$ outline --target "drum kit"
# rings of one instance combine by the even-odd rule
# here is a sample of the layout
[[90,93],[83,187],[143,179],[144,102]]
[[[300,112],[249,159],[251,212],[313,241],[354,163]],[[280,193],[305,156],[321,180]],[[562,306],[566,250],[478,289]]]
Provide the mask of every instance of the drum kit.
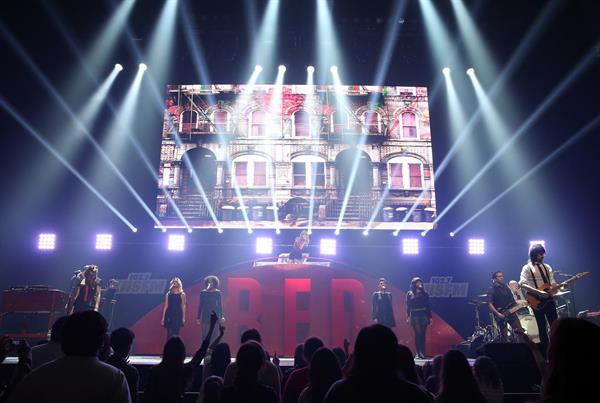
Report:
[[[488,307],[487,294],[482,294],[468,300],[468,304],[473,305],[475,313],[475,330],[472,336],[467,340],[472,343],[479,344],[483,344],[491,342],[496,342],[500,340],[500,332],[494,316]],[[526,307],[516,312],[519,320],[524,331],[533,342],[540,343],[539,334],[539,329],[533,311],[530,307]],[[559,317],[565,317],[570,316],[571,306],[572,302],[566,296],[572,292],[571,291],[559,291],[554,296],[558,298],[557,309]],[[479,308],[484,307],[489,316],[490,325],[482,326]],[[516,336],[512,331],[510,325],[508,325],[509,333],[509,339],[516,341]]]

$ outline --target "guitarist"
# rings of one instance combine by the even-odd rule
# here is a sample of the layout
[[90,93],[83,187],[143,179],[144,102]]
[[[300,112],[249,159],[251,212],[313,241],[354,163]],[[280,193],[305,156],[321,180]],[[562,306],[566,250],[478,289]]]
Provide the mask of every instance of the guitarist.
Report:
[[541,302],[538,309],[534,309],[534,314],[538,326],[540,339],[540,346],[545,357],[549,343],[547,329],[547,322],[549,328],[557,318],[557,309],[551,294],[543,290],[543,289],[556,284],[552,269],[548,264],[543,263],[546,252],[544,246],[540,244],[534,244],[530,246],[529,255],[529,262],[522,268],[519,285],[529,294],[541,300]]
[[507,324],[510,324],[512,329],[519,329],[522,333],[523,329],[516,313],[509,313],[508,310],[516,305],[511,289],[506,284],[504,281],[504,275],[502,271],[495,271],[492,276],[492,285],[488,291],[488,306],[490,310],[494,315],[500,331],[500,338],[501,342],[508,342],[508,331]]

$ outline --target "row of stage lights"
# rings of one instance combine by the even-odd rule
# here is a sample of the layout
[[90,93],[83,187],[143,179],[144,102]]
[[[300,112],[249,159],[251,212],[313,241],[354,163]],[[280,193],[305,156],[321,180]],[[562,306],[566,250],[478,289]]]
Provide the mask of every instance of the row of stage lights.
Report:
[[[169,234],[167,240],[167,247],[168,251],[181,252],[185,251],[186,237],[184,234]],[[401,243],[402,253],[406,255],[418,255],[420,252],[420,245],[419,238],[402,238]],[[273,239],[266,237],[256,237],[255,252],[260,255],[273,255]],[[56,234],[50,233],[41,233],[38,238],[38,249],[46,251],[56,250]],[[332,256],[336,255],[337,245],[337,240],[334,238],[320,238],[320,254],[326,256]],[[95,249],[101,251],[112,250],[113,238],[112,234],[102,233],[96,235],[95,245]],[[485,239],[468,239],[468,254],[473,255],[485,255]],[[529,245],[538,244],[546,245],[544,240],[532,240]]]
[[[309,65],[306,69],[307,73],[311,74],[315,72],[315,66]],[[125,68],[121,64],[117,63],[113,68],[117,71],[121,71]],[[139,70],[146,71],[147,69],[147,65],[141,62],[138,66]],[[286,65],[278,65],[278,71],[283,73],[287,70]],[[338,72],[338,68],[335,64],[330,67],[330,72],[334,74]],[[449,67],[444,67],[442,70],[443,74],[448,75],[451,71]],[[474,68],[470,68],[466,70],[466,74],[470,76],[474,74]],[[255,71],[260,72],[264,69],[261,65],[255,65]]]

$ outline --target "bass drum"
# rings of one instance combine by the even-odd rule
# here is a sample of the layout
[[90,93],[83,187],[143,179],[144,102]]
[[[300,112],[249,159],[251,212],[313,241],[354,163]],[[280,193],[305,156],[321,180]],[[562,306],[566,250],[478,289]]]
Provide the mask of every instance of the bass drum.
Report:
[[535,343],[539,343],[540,341],[539,335],[539,331],[536,320],[534,315],[530,314],[518,314],[517,316],[520,322],[523,329],[530,339]]

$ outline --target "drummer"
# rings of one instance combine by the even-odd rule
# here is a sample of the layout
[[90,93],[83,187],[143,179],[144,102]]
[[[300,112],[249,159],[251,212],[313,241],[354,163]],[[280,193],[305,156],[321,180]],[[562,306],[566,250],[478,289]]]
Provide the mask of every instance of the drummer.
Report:
[[[526,304],[527,302],[525,299],[523,292],[518,282],[512,279],[509,283],[509,288],[511,289],[513,298],[517,304]],[[521,315],[532,314],[530,306],[526,306],[516,312],[517,315]]]

